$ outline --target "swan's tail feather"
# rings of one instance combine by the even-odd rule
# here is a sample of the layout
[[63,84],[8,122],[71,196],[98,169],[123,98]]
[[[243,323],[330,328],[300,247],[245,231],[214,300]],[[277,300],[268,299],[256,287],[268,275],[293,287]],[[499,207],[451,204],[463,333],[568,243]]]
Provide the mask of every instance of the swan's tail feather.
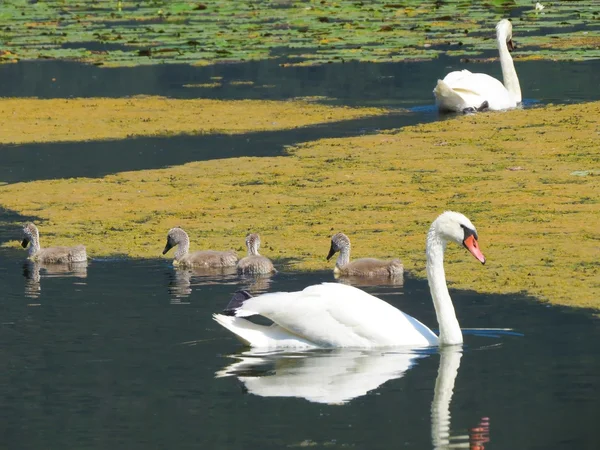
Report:
[[245,290],[237,290],[234,294],[222,313],[227,316],[236,316],[237,311],[241,308],[244,302],[250,298],[252,298],[251,294]]
[[245,344],[251,346],[265,346],[265,331],[267,331],[269,327],[255,324],[245,319],[219,314],[213,314],[213,319],[222,326],[234,334]]
[[246,319],[218,314],[213,314],[213,319],[222,326],[237,336],[243,343],[252,347],[271,348],[279,348],[283,347],[294,348],[314,348],[316,345],[302,338],[275,324],[268,326],[255,324]]
[[442,80],[438,80],[438,82],[433,92],[436,99],[436,103],[441,111],[461,111],[463,108],[464,101],[462,97],[451,88],[447,83]]

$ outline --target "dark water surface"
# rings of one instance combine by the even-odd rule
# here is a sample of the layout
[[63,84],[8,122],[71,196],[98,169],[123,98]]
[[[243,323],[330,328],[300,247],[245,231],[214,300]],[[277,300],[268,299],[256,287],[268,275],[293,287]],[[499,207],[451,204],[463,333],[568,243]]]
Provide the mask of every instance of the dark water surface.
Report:
[[[1,322],[0,427],[4,448],[72,448],[275,449],[304,447],[374,449],[406,448],[410,449],[449,448],[448,433],[451,445],[483,445],[487,449],[598,449],[600,442],[596,426],[600,411],[600,330],[589,314],[540,304],[518,296],[451,292],[463,328],[510,328],[515,331],[465,331],[465,348],[424,351],[401,350],[368,352],[349,350],[270,355],[242,354],[245,349],[210,317],[222,308],[236,289],[298,290],[309,284],[332,279],[331,273],[280,273],[269,280],[240,280],[235,274],[209,275],[176,272],[167,261],[92,260],[86,270],[47,271],[23,263],[23,254],[3,251],[0,255]],[[426,283],[408,277],[403,286],[365,288],[433,327],[437,326]]]
[[[378,106],[407,108],[434,104],[432,91],[437,81],[451,71],[465,69],[475,72],[483,72],[502,80],[501,68],[498,61],[486,63],[466,62],[454,57],[441,57],[431,61],[386,63],[373,64],[352,62],[306,67],[281,67],[287,58],[196,67],[182,64],[160,64],[127,68],[104,68],[72,62],[52,61],[28,61],[0,65],[0,97],[68,98],[73,97],[120,97],[138,95],[159,95],[177,98],[251,99],[282,100],[299,97],[329,97],[328,103],[356,106]],[[567,103],[596,100],[600,98],[596,74],[600,69],[600,59],[584,62],[528,61],[515,63],[525,101]],[[488,56],[496,57],[498,52],[492,51]],[[251,84],[236,84],[240,82],[251,82]]]
[[[323,125],[315,125],[289,130],[249,133],[242,135],[182,135],[170,137],[145,137],[108,141],[11,145],[0,145],[0,182],[10,183],[44,179],[79,177],[99,177],[124,171],[152,169],[217,158],[283,155],[287,146],[323,138],[356,136],[441,119],[435,109],[432,91],[437,79],[450,71],[463,68],[487,73],[501,78],[500,63],[465,63],[456,58],[440,58],[433,61],[414,63],[367,64],[355,63],[335,64],[313,67],[281,67],[281,60],[216,65],[207,67],[194,67],[187,65],[160,65],[110,69],[70,62],[36,61],[0,65],[0,96],[53,98],[86,97],[121,97],[142,94],[162,95],[177,98],[257,99],[283,100],[299,97],[325,97],[319,101],[340,105],[361,106],[369,105],[409,109],[374,118],[349,120]],[[527,107],[536,104],[582,102],[600,98],[596,74],[600,71],[600,60],[577,63],[537,61],[516,64]],[[183,86],[216,83],[218,87],[187,87]],[[241,80],[253,84],[235,84]]]

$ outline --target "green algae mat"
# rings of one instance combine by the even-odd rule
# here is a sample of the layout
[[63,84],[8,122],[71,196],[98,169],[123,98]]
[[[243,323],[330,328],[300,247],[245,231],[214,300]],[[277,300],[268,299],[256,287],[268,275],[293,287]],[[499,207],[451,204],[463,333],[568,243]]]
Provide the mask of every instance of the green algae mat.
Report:
[[600,58],[600,8],[596,0],[543,3],[545,8],[537,11],[532,0],[494,0],[487,2],[450,1],[446,2],[342,0],[335,1],[257,0],[243,2],[235,0],[193,1],[37,0],[4,0],[0,6],[0,61],[13,62],[25,59],[55,59],[74,60],[109,66],[130,66],[161,63],[207,64],[256,60],[286,56],[286,64],[310,65],[353,60],[371,62],[432,59],[442,54],[473,58],[495,57],[494,25],[499,19],[510,16],[513,20],[515,40],[520,44],[515,59],[579,60]]
[[10,98],[0,99],[0,143],[11,144],[33,142],[57,142],[111,139],[121,139],[134,136],[166,136],[184,133],[191,134],[206,134],[210,133],[239,134],[252,131],[268,131],[297,128],[304,126],[387,114],[386,110],[375,108],[330,107],[307,101],[266,101],[250,100],[224,101],[204,99],[178,100],[155,96],[139,96],[123,99],[100,98],[82,99],[48,99]]
[[[486,292],[525,292],[554,303],[600,308],[600,156],[598,149],[600,102],[580,105],[552,106],[500,113],[484,113],[372,135],[320,140],[288,148],[286,156],[225,159],[191,163],[166,169],[126,172],[99,178],[64,179],[11,184],[0,187],[0,207],[27,217],[36,217],[45,245],[58,245],[79,242],[86,244],[91,257],[122,255],[133,257],[160,257],[168,229],[179,224],[189,232],[193,249],[235,249],[243,253],[245,234],[251,230],[261,234],[264,254],[294,269],[318,269],[333,268],[325,259],[331,234],[343,230],[353,241],[353,257],[400,257],[411,272],[424,277],[424,239],[430,223],[442,210],[451,209],[467,214],[478,228],[481,247],[489,262],[482,268],[461,248],[449,247],[445,263],[452,286]],[[18,249],[19,224],[14,223],[15,239],[4,246]],[[30,100],[42,108],[54,108],[48,101]],[[220,125],[224,129],[240,118],[231,116]],[[88,99],[98,105],[103,99]]]

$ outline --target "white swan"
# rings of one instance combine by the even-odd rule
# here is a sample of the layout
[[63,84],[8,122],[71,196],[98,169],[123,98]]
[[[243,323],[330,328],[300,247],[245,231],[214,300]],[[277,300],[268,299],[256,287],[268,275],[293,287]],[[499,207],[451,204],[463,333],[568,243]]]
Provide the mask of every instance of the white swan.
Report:
[[512,40],[512,23],[506,19],[502,19],[496,26],[496,37],[502,70],[504,84],[489,75],[480,73],[472,73],[467,70],[450,72],[443,80],[439,80],[433,92],[440,111],[461,112],[472,112],[485,109],[500,110],[515,108],[522,100],[520,85],[510,52],[514,47]]
[[[439,339],[428,327],[389,304],[357,288],[335,283],[327,283],[310,286],[302,291],[270,293],[254,297],[247,295],[235,295],[223,314],[214,314],[213,319],[232,332],[245,343],[253,347],[277,348],[352,347],[368,348],[392,346],[427,346],[459,344],[463,342],[461,332],[446,284],[443,263],[443,255],[447,241],[453,241],[466,247],[480,262],[485,263],[485,259],[478,246],[476,229],[468,218],[459,213],[448,211],[440,215],[431,225],[426,241],[427,275],[440,330]],[[275,322],[269,326],[255,324],[242,317],[261,315]]]

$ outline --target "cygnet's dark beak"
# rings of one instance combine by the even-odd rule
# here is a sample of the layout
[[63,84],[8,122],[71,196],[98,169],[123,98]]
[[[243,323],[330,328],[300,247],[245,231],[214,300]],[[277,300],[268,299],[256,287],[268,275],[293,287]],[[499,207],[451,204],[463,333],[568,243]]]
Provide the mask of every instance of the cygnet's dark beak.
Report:
[[331,258],[336,252],[335,247],[334,249],[333,243],[330,248],[329,252],[326,259],[327,259],[328,262]]
[[167,241],[166,245],[162,253],[164,256],[174,245],[169,241]]
[[22,241],[21,245],[24,249],[25,248],[27,247],[29,243],[29,239],[25,238]]

